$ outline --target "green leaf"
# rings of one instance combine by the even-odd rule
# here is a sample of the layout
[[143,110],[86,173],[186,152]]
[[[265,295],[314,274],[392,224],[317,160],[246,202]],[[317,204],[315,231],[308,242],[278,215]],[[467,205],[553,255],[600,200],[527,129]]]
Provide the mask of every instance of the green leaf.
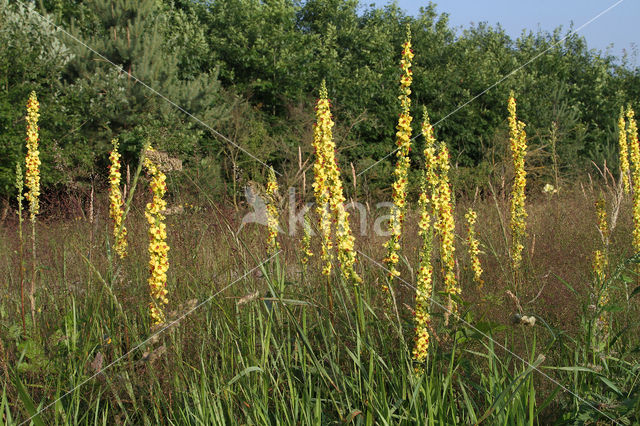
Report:
[[598,376],[599,379],[604,383],[612,390],[620,396],[624,395],[623,394],[621,390],[610,380],[607,378],[603,376]]
[[19,397],[23,404],[31,420],[35,425],[40,426],[45,426],[45,424],[41,418],[39,412],[34,403],[32,399],[24,386],[17,377],[12,378],[18,392]]
[[599,374],[596,371],[587,367],[577,366],[560,367],[548,366],[544,366],[541,368],[549,369],[565,371],[578,372],[587,372],[595,374]]
[[262,373],[263,371],[260,367],[256,366],[251,366],[246,368],[239,373],[235,376],[228,382],[226,386],[230,386],[234,383],[239,380],[246,375],[252,372],[257,371]]

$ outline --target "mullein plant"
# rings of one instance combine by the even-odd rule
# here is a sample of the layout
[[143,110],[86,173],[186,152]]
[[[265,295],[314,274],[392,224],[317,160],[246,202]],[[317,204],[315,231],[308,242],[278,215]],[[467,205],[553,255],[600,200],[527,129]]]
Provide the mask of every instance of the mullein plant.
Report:
[[27,149],[25,178],[27,191],[26,198],[29,204],[30,219],[32,231],[31,235],[32,245],[32,276],[29,296],[31,307],[32,323],[35,327],[35,291],[36,269],[36,217],[39,212],[40,180],[40,168],[41,162],[39,156],[39,129],[38,125],[39,113],[39,103],[35,91],[32,91],[27,104],[27,134],[26,141]]
[[449,150],[443,142],[436,157],[437,177],[437,182],[434,193],[434,206],[437,213],[437,219],[434,226],[438,234],[440,242],[440,251],[442,270],[442,274],[444,281],[444,291],[447,296],[447,310],[445,313],[445,324],[448,324],[450,315],[454,315],[458,313],[457,303],[454,298],[461,293],[455,274],[455,252],[454,237],[455,225],[451,189],[448,175],[450,167]]
[[20,273],[21,310],[21,315],[23,327],[23,332],[26,336],[25,308],[24,305],[24,277],[25,273],[24,260],[24,244],[22,227],[23,221],[23,202],[24,198],[23,193],[24,185],[22,168],[19,161],[16,164],[16,178],[15,185],[17,192],[18,214],[19,259],[20,265],[19,275]]
[[608,266],[609,227],[607,220],[606,206],[604,198],[601,194],[595,204],[598,222],[598,229],[601,237],[602,245],[602,249],[595,250],[593,261],[593,269],[596,280],[597,296],[597,307],[600,312],[599,316],[596,322],[596,331],[600,337],[607,337],[609,329],[609,322],[603,307],[607,305],[609,301],[608,290],[605,285],[606,274]]
[[113,139],[112,144],[113,148],[109,157],[110,161],[109,176],[110,189],[109,189],[110,211],[109,209],[110,216],[113,222],[114,244],[114,249],[121,259],[125,257],[127,253],[127,230],[123,222],[124,213],[123,208],[124,203],[122,193],[120,189],[121,175],[121,165],[120,160],[121,156],[118,151],[118,139]]
[[[169,247],[166,241],[167,235],[166,230],[165,217],[162,212],[166,210],[167,204],[164,198],[166,191],[166,177],[157,164],[145,156],[144,165],[151,178],[150,185],[153,196],[152,201],[146,204],[145,216],[149,225],[148,233],[149,239],[148,251],[150,258],[149,262],[150,274],[148,281],[151,296],[150,315],[154,325],[162,324],[165,320],[164,307],[168,304],[167,293],[167,272],[169,268],[168,253]],[[152,152],[153,148],[149,147],[146,152]]]
[[525,124],[517,119],[516,112],[516,102],[513,92],[511,92],[508,103],[509,121],[509,137],[512,154],[515,175],[512,189],[510,209],[511,217],[512,246],[511,257],[513,269],[516,274],[520,268],[522,261],[522,252],[524,248],[524,241],[526,237],[526,223],[527,213],[525,207],[525,197],[526,180],[525,159],[527,147],[526,142]]
[[619,135],[618,139],[619,143],[619,160],[620,176],[622,180],[625,193],[630,193],[630,186],[629,177],[630,171],[627,138],[625,121],[624,108],[621,106],[618,122]]
[[424,363],[427,359],[430,339],[431,321],[429,306],[432,297],[433,287],[433,269],[431,260],[433,245],[433,228],[432,224],[433,198],[436,181],[435,169],[436,159],[436,142],[427,112],[425,107],[422,128],[422,133],[426,141],[424,150],[425,164],[421,181],[421,191],[419,199],[420,216],[419,225],[419,234],[422,239],[422,248],[420,254],[420,263],[417,273],[417,279],[414,316],[415,330],[413,358],[417,363]]
[[[411,36],[409,27],[407,27],[406,41],[403,45],[401,61],[402,75],[400,81],[400,93],[399,98],[402,110],[396,128],[397,163],[394,172],[395,180],[392,187],[393,206],[391,212],[390,227],[391,237],[385,244],[387,254],[384,260],[389,272],[389,283],[401,274],[396,267],[399,261],[400,240],[402,233],[402,229],[406,208],[406,198],[410,161],[409,154],[411,149],[412,119],[410,112],[411,104],[410,98],[412,78],[411,61],[414,56],[411,46]],[[388,296],[391,290],[387,285],[383,285],[383,289]]]
[[333,217],[336,224],[336,228],[335,232],[338,255],[337,256],[340,268],[343,275],[348,281],[357,286],[363,281],[357,273],[355,269],[356,257],[354,244],[355,238],[353,237],[349,222],[349,214],[346,210],[345,205],[346,200],[343,191],[342,183],[336,163],[334,158],[330,176],[332,176],[330,189],[332,194],[330,203],[333,213]]
[[332,247],[331,238],[331,221],[336,222],[335,235],[339,265],[344,277],[353,284],[357,286],[362,280],[355,270],[356,256],[354,246],[354,238],[351,231],[348,219],[349,215],[344,205],[345,201],[341,179],[335,156],[336,147],[333,141],[332,132],[333,123],[326,85],[323,80],[320,92],[320,98],[317,103],[316,110],[317,120],[314,130],[314,146],[316,153],[316,161],[314,165],[314,171],[315,179],[313,185],[320,218],[320,226],[323,238],[322,257],[325,264],[322,272],[328,276],[331,271],[331,260],[333,256],[330,251]]
[[634,223],[633,236],[633,248],[636,253],[640,252],[640,148],[638,140],[638,134],[637,125],[635,119],[635,114],[631,106],[628,106],[626,114],[627,120],[627,142],[630,147],[630,154],[632,166],[632,173],[633,203],[632,214]]
[[482,276],[483,271],[479,257],[480,251],[479,246],[479,242],[476,237],[475,226],[477,219],[477,214],[473,209],[469,208],[465,215],[467,222],[467,242],[468,250],[471,261],[471,266],[474,276],[473,278],[479,290],[483,287],[484,283]]
[[321,236],[321,257],[323,264],[322,274],[328,276],[330,275],[332,267],[333,251],[332,253],[333,243],[331,237],[331,214],[329,208],[330,193],[328,185],[328,179],[327,162],[325,151],[332,148],[326,147],[326,134],[327,128],[333,125],[330,116],[330,106],[325,81],[323,80],[320,92],[320,97],[315,108],[317,121],[314,124],[314,134],[313,145],[315,152],[315,160],[313,168],[314,174],[314,181],[312,185],[316,201],[316,205],[319,222],[319,228]]
[[277,239],[279,223],[277,204],[278,185],[273,167],[269,167],[268,181],[266,187],[267,204],[266,208],[267,212],[267,223],[269,232],[268,237],[268,250],[271,255],[275,255],[279,251],[280,247]]

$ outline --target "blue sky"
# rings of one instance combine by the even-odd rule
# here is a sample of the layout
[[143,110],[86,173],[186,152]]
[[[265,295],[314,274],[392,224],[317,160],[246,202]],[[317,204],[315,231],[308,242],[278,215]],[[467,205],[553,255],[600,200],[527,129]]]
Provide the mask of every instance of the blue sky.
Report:
[[[435,0],[437,13],[448,13],[451,26],[457,27],[468,27],[471,23],[488,22],[491,26],[500,23],[507,33],[514,38],[520,35],[523,29],[551,31],[560,25],[567,30],[573,21],[573,29],[579,27],[612,5],[616,4],[618,0],[540,0],[534,1],[512,0]],[[582,29],[578,33],[586,38],[588,47],[603,50],[614,44],[609,53],[620,56],[624,48],[631,55],[634,48],[640,49],[640,0],[624,0],[615,7]],[[417,14],[420,7],[428,5],[428,1],[397,0],[398,6],[412,16]],[[629,56],[631,65],[640,65],[640,59]],[[390,1],[378,0],[374,2],[379,8]],[[370,1],[363,0],[360,4],[369,4]]]

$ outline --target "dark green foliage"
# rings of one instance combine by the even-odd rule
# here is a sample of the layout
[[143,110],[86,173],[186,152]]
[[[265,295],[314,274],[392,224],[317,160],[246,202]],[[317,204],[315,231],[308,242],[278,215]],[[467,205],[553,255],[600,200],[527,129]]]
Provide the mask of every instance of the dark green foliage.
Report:
[[155,0],[131,1],[114,3],[109,1],[92,2],[90,8],[98,22],[83,31],[78,31],[76,37],[84,41],[93,51],[75,44],[77,54],[68,67],[69,80],[79,87],[80,92],[97,101],[89,103],[96,108],[84,113],[92,121],[90,127],[94,132],[93,139],[104,146],[111,137],[119,136],[124,153],[134,154],[139,151],[145,138],[149,138],[156,147],[189,156],[195,153],[206,129],[199,126],[177,109],[176,104],[214,126],[221,116],[219,87],[214,73],[203,72],[188,80],[180,79],[179,62],[175,47],[166,46],[163,28],[170,24]]
[[[14,191],[15,167],[17,161],[24,161],[26,129],[26,102],[30,92],[35,89],[41,102],[45,99],[54,101],[53,107],[43,111],[40,121],[42,137],[61,136],[68,127],[64,124],[67,119],[57,106],[57,97],[62,89],[58,77],[72,56],[70,49],[64,45],[54,29],[33,15],[31,8],[26,8],[20,5],[10,6],[3,0],[0,4],[0,194],[5,195]],[[56,157],[56,147],[48,146],[42,150],[43,166],[47,172],[43,182],[44,186],[50,186],[58,179],[64,178],[55,170]]]
[[[235,146],[240,145],[289,176],[297,170],[297,147],[310,156],[311,125],[318,83],[326,78],[336,121],[335,135],[343,168],[365,169],[393,150],[398,101],[399,57],[407,23],[412,28],[414,52],[413,112],[427,105],[438,138],[450,144],[454,161],[469,176],[457,188],[471,190],[491,176],[509,171],[506,139],[506,102],[510,89],[517,93],[519,117],[527,123],[533,175],[544,184],[552,177],[548,171],[554,162],[564,176],[583,172],[592,162],[616,167],[616,119],[620,105],[638,98],[640,71],[629,66],[627,61],[589,50],[583,38],[559,29],[551,33],[524,33],[514,41],[501,28],[479,24],[458,34],[449,26],[447,15],[439,15],[432,3],[415,16],[408,16],[394,4],[380,8],[362,6],[355,0],[224,0],[212,2],[184,0],[96,1],[44,0],[38,3],[40,12],[106,58],[100,57],[18,4],[4,0],[0,5],[0,126],[0,193],[9,194],[16,161],[22,156],[23,110],[29,90],[37,90],[42,106],[44,188],[65,189],[104,175],[109,139],[119,136],[127,164],[133,161],[144,139],[192,163],[213,155],[222,180],[233,184],[227,194],[237,196],[244,182],[261,177],[265,167]],[[388,191],[394,159],[393,155],[360,178],[375,197]],[[417,171],[421,161],[420,117],[414,117],[414,134],[418,137],[412,159]],[[204,126],[153,92],[158,92],[202,120]],[[207,130],[207,125],[230,138],[231,142]]]

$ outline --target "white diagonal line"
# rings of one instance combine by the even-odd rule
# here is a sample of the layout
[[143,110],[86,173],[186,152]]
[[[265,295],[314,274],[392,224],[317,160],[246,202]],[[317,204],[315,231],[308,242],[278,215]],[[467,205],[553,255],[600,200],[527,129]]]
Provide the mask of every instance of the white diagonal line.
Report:
[[[525,364],[559,387],[598,412],[603,415],[616,424],[622,424],[599,409],[581,396],[575,393],[559,382],[523,358],[492,338],[488,335],[461,317],[458,317],[460,321],[489,340],[495,345],[499,347]],[[386,267],[369,256],[358,250],[357,252],[368,260],[388,273],[391,272]],[[444,310],[453,315],[454,313],[449,309],[440,303],[431,296],[429,296],[429,300]],[[401,277],[396,277],[409,287],[417,291],[416,287]]]
[[[530,64],[572,35],[583,29],[590,24],[623,2],[625,0],[619,0],[602,11],[574,30],[569,32],[568,34],[556,42],[552,43],[548,48],[533,57],[526,62],[510,72],[484,90],[456,108],[435,123],[433,127],[437,126],[442,122],[462,109],[495,87],[514,74]],[[398,151],[398,147],[356,175],[358,177],[366,172]],[[413,141],[419,137],[421,133],[419,133],[410,140]]]
[[[250,152],[233,141],[228,137],[219,132],[203,121],[173,101],[132,74],[127,73],[127,77],[131,78],[156,95],[191,118],[198,123],[206,128],[219,138],[225,141],[239,149],[264,166],[269,167],[265,162],[261,160]],[[106,57],[61,27],[57,25],[48,18],[38,12],[34,9],[30,9],[25,3],[20,0],[15,0],[29,11],[33,12],[50,25],[67,36],[83,46],[96,55],[117,69],[120,73],[124,73],[122,67],[116,64]],[[276,174],[282,176],[282,173],[275,171]]]
[[281,252],[281,250],[278,251],[237,279],[221,289],[173,321],[149,336],[149,337],[115,360],[106,366],[71,389],[55,400],[51,402],[42,408],[17,426],[21,426],[29,422],[32,418],[45,411],[64,398],[99,375],[104,373],[104,371],[119,363],[124,358],[136,351],[152,339],[177,324],[186,317],[201,307],[207,304],[215,297],[235,284],[243,279],[248,275],[268,262]]

